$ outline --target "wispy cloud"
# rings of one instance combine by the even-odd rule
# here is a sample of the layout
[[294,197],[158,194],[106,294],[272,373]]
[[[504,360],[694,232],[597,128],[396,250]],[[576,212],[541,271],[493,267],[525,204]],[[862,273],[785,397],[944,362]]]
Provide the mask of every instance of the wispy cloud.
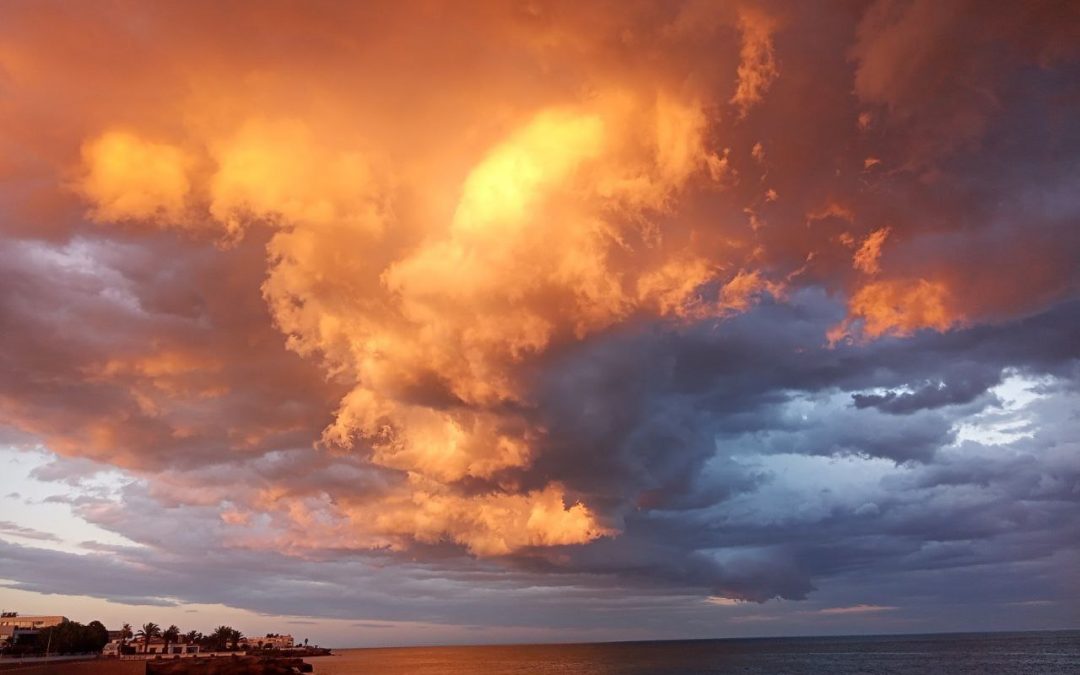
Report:
[[872,614],[893,611],[899,608],[894,606],[862,604],[844,607],[836,607],[820,609],[815,613],[823,615],[845,615]]
[[7,521],[0,521],[0,534],[4,534],[21,538],[56,542],[60,539],[55,535],[32,528],[23,526]]

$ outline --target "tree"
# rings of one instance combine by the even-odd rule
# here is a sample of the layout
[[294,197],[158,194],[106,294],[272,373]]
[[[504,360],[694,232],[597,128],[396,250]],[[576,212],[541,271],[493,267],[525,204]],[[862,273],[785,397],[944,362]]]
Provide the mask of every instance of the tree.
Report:
[[223,651],[227,648],[229,641],[232,636],[233,629],[229,626],[221,625],[215,629],[209,638],[211,645],[213,651]]
[[241,631],[234,629],[230,633],[230,637],[231,649],[235,651],[238,649],[239,641],[243,639],[243,635]]
[[89,651],[100,652],[109,641],[109,631],[102,622],[95,620],[86,625],[86,645]]
[[170,625],[167,629],[162,632],[161,636],[164,641],[164,652],[168,653],[169,644],[177,643],[179,641],[180,633],[179,628],[175,625]]
[[203,636],[199,631],[193,630],[184,634],[182,637],[185,644],[192,645],[197,643],[201,641]]
[[40,630],[36,637],[38,651],[48,654],[53,653],[61,654],[75,651],[75,644],[78,640],[78,633],[82,626],[70,621],[62,621],[61,623]]
[[133,637],[132,626],[128,623],[124,623],[121,630],[121,638],[120,642],[122,647],[126,645],[127,640]]
[[50,653],[75,653],[100,652],[108,640],[108,631],[100,621],[93,621],[87,625],[72,621],[65,621],[59,624],[41,630],[36,637],[36,651]]
[[148,623],[144,624],[136,634],[136,636],[143,639],[143,653],[148,653],[149,643],[152,638],[161,637],[161,627],[152,622]]

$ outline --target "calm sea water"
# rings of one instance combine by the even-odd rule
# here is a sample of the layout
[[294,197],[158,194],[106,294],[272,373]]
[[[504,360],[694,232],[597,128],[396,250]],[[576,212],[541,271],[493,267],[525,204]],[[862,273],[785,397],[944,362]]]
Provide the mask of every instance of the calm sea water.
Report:
[[788,673],[842,675],[856,674],[983,675],[1080,674],[1080,631],[1051,632],[852,637],[715,640],[549,645],[368,649],[339,650],[335,656],[311,659],[316,675],[397,674],[422,675],[523,675],[527,674],[598,675],[686,675],[698,673],[777,674]]

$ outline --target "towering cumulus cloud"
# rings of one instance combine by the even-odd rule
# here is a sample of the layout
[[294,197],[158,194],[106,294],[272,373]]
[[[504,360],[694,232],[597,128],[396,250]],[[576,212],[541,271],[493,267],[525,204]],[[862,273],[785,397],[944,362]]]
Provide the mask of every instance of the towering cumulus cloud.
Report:
[[[448,575],[497,559],[522,575],[582,575],[582,586],[655,586],[741,600],[804,597],[847,556],[879,559],[853,531],[903,537],[903,504],[939,470],[977,455],[970,419],[1003,400],[995,388],[1020,375],[1074,387],[1077,275],[1078,17],[1069,3],[865,2],[317,3],[14,3],[0,9],[0,177],[2,181],[0,421],[10,442],[125,472],[127,493],[80,510],[83,517],[146,544],[168,546],[124,525],[124,510],[196,509],[206,527],[202,548],[276,550],[297,561],[368,555],[426,563]],[[838,546],[829,552],[791,533],[806,503],[785,514],[775,478],[783,461],[809,466],[822,456],[906,474],[881,484],[896,492],[831,505],[834,521],[815,521]],[[1059,351],[1040,355],[1015,337],[1025,321],[1041,327]]]

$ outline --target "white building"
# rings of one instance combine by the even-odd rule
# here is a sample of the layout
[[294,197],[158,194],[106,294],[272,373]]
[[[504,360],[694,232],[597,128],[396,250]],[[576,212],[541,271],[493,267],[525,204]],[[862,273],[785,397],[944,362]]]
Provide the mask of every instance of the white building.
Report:
[[40,630],[44,628],[52,627],[69,620],[65,617],[56,615],[44,615],[40,616],[30,615],[20,615],[14,612],[3,612],[0,616],[0,628],[6,628],[32,630]]
[[57,615],[20,615],[15,612],[1,612],[0,617],[0,642],[8,641],[17,642],[21,636],[35,636],[40,630],[58,625],[68,620],[66,617]]
[[[142,638],[136,638],[127,642],[128,646],[132,647],[137,654],[193,655],[199,653],[200,647],[196,644],[187,644],[172,642],[166,646],[164,640],[157,638],[152,638],[147,645]],[[119,655],[120,640],[114,640],[107,644],[103,651],[103,655]]]
[[295,647],[295,642],[293,636],[289,635],[273,634],[268,634],[263,637],[246,637],[241,639],[239,644],[243,647],[250,649],[289,649]]

